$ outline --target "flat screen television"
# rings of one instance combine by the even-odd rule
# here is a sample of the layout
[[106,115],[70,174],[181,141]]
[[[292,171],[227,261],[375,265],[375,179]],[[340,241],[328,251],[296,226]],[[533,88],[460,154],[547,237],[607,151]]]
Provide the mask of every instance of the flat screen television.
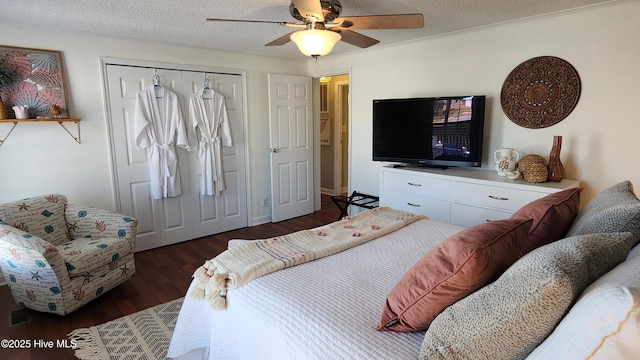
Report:
[[457,166],[480,167],[482,161],[483,135],[485,112],[485,96],[462,96],[373,100],[373,161],[379,161],[415,164],[422,166],[442,167]]

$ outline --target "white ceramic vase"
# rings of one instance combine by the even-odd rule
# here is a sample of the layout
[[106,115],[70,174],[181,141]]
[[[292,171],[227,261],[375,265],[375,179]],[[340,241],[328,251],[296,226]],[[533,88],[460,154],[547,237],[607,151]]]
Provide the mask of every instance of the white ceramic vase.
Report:
[[27,119],[29,118],[29,114],[28,107],[27,105],[17,105],[12,107],[16,116],[16,119]]
[[520,156],[516,150],[512,148],[502,148],[495,151],[494,156],[495,170],[499,176],[507,176],[507,173],[513,173],[516,169]]

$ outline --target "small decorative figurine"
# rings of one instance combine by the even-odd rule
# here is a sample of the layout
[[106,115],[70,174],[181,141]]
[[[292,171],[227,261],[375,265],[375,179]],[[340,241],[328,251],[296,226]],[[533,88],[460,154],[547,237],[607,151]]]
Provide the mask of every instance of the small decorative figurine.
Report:
[[52,115],[54,115],[54,118],[59,117],[59,116],[62,112],[62,108],[59,106],[55,104],[50,104],[49,106],[49,110]]

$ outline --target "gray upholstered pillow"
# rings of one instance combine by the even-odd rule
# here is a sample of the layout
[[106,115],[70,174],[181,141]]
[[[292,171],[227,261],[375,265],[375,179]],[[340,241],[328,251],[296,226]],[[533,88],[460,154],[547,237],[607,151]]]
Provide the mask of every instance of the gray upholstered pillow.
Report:
[[623,261],[631,248],[633,240],[631,233],[609,233],[605,234],[589,234],[563,239],[530,252],[513,265],[497,280],[447,308],[434,319],[425,335],[420,354],[420,359],[523,359],[552,332],[572,303],[589,284]]
[[633,233],[635,243],[640,242],[640,202],[634,193],[632,184],[628,181],[624,181],[600,192],[591,199],[584,208],[580,211],[566,235],[567,237],[572,236],[593,233],[624,232],[628,231]]

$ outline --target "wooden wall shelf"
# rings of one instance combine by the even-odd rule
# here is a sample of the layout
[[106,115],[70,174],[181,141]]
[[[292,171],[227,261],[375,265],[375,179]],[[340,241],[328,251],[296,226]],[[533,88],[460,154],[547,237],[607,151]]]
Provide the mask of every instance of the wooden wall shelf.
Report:
[[[12,123],[13,125],[9,131],[0,141],[0,145],[1,147],[14,129],[19,123],[33,123],[52,122],[56,122],[76,141],[79,145],[81,143],[80,132],[80,123],[81,119],[75,118],[38,118],[36,119],[0,119],[0,123]],[[76,124],[76,130],[77,136],[72,133],[67,126],[63,123],[68,123],[72,122]]]

